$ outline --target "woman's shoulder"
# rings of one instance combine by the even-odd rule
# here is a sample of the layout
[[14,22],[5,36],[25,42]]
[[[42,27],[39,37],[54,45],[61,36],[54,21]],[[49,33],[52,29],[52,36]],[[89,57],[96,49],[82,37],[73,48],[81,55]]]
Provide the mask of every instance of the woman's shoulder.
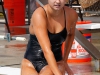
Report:
[[[67,15],[66,16],[68,15],[70,18],[71,19],[75,20],[76,19],[78,18],[78,15],[75,9],[65,6],[66,7],[64,7]],[[70,16],[71,16],[72,17],[70,17]]]
[[45,17],[45,13],[43,7],[39,7],[33,12],[32,17],[32,18],[35,17],[35,18],[38,17],[36,18],[40,17],[43,18],[41,17]]
[[[34,11],[34,13],[32,14],[32,16],[31,16],[31,23],[33,26],[38,28],[38,27],[41,27],[41,26],[46,26],[46,23],[47,23],[46,15],[45,15],[45,12],[44,9],[42,7],[39,7]],[[37,26],[39,26],[37,27]]]
[[77,14],[76,10],[67,6],[64,7],[67,14],[68,12],[69,16],[70,14],[73,15],[77,15]]

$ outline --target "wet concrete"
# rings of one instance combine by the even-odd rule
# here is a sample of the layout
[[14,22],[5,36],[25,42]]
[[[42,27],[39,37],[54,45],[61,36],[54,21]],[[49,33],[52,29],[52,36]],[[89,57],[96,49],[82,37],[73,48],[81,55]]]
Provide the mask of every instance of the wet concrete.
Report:
[[27,42],[24,42],[20,41],[22,42],[18,41],[13,41],[9,42],[5,40],[0,40],[0,66],[13,66],[20,67],[20,64],[24,54],[25,50],[26,50],[26,46]]

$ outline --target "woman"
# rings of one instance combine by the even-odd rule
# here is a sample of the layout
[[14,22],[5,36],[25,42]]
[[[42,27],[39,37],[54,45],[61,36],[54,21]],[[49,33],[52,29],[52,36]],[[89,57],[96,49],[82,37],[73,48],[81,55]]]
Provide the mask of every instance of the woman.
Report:
[[[48,0],[48,4],[43,7],[40,7],[35,10],[32,16],[31,20],[31,24],[29,28],[30,34],[30,40],[29,40],[26,52],[22,61],[21,71],[21,75],[64,75],[65,73],[65,68],[67,72],[68,74],[69,75],[73,75],[73,73],[68,66],[68,64],[66,62],[69,53],[71,48],[75,33],[75,27],[77,19],[77,15],[75,11],[72,9],[65,6],[64,7],[66,0]],[[65,53],[63,57],[62,55],[61,48],[62,44],[65,40]]]

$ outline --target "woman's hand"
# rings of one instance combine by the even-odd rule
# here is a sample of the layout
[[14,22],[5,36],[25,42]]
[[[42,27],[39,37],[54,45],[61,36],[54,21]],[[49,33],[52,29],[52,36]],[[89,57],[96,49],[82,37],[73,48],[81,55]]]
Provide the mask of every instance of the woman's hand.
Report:
[[69,75],[74,75],[74,74],[70,68],[67,63],[63,63],[65,64],[65,69],[68,74]]

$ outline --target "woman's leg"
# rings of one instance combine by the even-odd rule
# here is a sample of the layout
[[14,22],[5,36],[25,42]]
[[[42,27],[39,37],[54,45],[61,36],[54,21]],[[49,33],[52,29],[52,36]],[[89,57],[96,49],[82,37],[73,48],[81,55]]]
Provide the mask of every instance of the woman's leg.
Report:
[[[43,67],[40,72],[39,75],[54,75],[49,66],[48,65],[44,67]],[[65,67],[63,61],[59,61],[61,62],[57,62],[59,70],[62,72],[62,75],[65,75]]]
[[21,75],[38,75],[38,74],[34,67],[30,61],[26,59],[24,59],[22,60],[21,69]]
[[49,66],[48,65],[44,67],[43,67],[40,72],[39,75],[54,75]]

